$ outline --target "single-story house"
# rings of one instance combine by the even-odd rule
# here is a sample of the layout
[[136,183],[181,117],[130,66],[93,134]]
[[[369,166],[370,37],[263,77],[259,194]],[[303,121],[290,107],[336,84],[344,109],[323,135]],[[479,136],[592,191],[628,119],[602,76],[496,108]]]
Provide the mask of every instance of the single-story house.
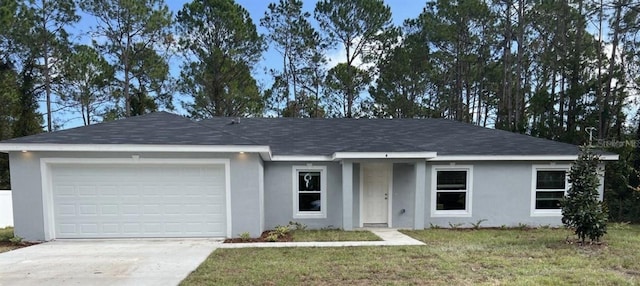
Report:
[[[281,118],[215,118],[197,122],[165,111],[147,115],[71,129],[0,141],[0,151],[9,153],[16,235],[28,240],[45,240],[74,238],[185,237],[233,237],[245,232],[257,237],[262,231],[294,221],[313,228],[332,227],[349,230],[366,226],[421,229],[433,226],[468,225],[484,220],[481,226],[560,225],[561,217],[558,202],[568,188],[567,172],[579,153],[578,146],[442,119],[303,119]],[[603,153],[602,160],[617,160],[616,154]]]

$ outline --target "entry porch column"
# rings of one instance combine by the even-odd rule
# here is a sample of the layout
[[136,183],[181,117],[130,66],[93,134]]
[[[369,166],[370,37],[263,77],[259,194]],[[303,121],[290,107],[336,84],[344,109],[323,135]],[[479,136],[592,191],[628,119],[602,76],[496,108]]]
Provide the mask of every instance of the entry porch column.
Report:
[[353,162],[345,160],[342,163],[342,198],[343,212],[342,216],[343,220],[342,222],[342,226],[344,230],[353,230]]
[[417,230],[418,229],[424,229],[425,225],[425,213],[426,191],[426,160],[420,160],[415,163],[415,187],[414,214],[414,219],[413,228]]

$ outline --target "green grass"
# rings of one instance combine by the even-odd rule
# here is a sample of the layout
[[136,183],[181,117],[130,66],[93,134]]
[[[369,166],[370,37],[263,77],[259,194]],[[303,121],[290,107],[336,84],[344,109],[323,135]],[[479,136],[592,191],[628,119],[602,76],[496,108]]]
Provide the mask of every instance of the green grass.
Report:
[[183,281],[183,285],[290,285],[294,284],[325,285],[413,284],[448,285],[493,285],[497,284],[518,285],[562,285],[566,284],[593,285],[629,285],[640,284],[640,226],[612,227],[604,239],[607,245],[599,247],[581,247],[565,243],[565,239],[573,234],[563,229],[454,231],[442,229],[403,232],[426,243],[426,246],[388,247],[302,248],[218,249],[196,270]]
[[15,245],[10,241],[14,236],[13,227],[6,227],[4,228],[0,228],[0,253],[12,250],[21,247],[17,245]]
[[291,232],[294,242],[306,242],[313,241],[317,242],[326,241],[380,241],[381,239],[374,234],[368,231],[354,231],[332,230],[296,230]]

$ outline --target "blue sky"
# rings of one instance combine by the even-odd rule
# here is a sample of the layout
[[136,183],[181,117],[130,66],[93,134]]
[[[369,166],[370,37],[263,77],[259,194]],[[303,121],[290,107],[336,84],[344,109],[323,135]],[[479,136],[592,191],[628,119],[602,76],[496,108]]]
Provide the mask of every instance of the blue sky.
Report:
[[[401,25],[405,19],[414,18],[418,16],[426,4],[426,1],[408,0],[386,0],[385,3],[390,7],[392,12],[394,25]],[[271,81],[266,72],[267,69],[278,68],[281,62],[281,56],[271,47],[265,52],[259,65],[255,67],[253,72],[254,76],[258,81],[261,87],[266,88],[271,85]],[[270,2],[279,2],[276,0],[271,1],[253,0],[236,0],[237,3],[243,6],[250,14],[255,24],[258,28],[259,33],[263,34],[266,33],[265,29],[259,26],[260,18],[262,18]],[[54,113],[54,123],[61,124],[63,129],[75,127],[83,125],[80,113],[69,111],[60,112]],[[90,28],[96,24],[95,20],[88,15],[81,13],[82,19],[80,23],[74,28],[69,31],[74,34],[88,32]],[[332,66],[345,60],[340,46],[335,49],[328,51],[329,65]],[[174,14],[182,8],[184,4],[190,1],[177,1],[167,0],[167,4]],[[180,61],[177,57],[172,59],[170,63],[172,76],[177,77],[180,71]],[[184,113],[180,103],[187,98],[176,94],[174,101],[177,109],[173,112],[180,113]],[[317,1],[313,0],[303,1],[304,5],[304,9],[312,14]],[[91,39],[87,36],[83,36],[78,42],[89,44]],[[44,104],[41,104],[40,112],[45,113]],[[315,26],[315,21],[312,16],[310,20]]]

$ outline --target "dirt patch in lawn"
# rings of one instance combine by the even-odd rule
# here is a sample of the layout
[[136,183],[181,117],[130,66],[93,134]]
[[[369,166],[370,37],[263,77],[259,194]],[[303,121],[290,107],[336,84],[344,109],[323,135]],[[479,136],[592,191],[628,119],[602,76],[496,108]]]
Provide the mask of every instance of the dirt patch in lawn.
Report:
[[270,242],[291,242],[293,241],[293,237],[291,233],[288,233],[285,235],[278,236],[278,239],[275,241],[267,239],[270,235],[272,231],[268,230],[263,232],[260,237],[256,238],[232,238],[226,239],[225,238],[224,243],[247,243]]
[[571,245],[575,245],[582,248],[591,249],[595,250],[604,249],[608,247],[608,245],[606,242],[598,241],[600,242],[586,241],[583,243],[580,239],[574,238],[569,238],[569,237],[565,239],[565,243]]

